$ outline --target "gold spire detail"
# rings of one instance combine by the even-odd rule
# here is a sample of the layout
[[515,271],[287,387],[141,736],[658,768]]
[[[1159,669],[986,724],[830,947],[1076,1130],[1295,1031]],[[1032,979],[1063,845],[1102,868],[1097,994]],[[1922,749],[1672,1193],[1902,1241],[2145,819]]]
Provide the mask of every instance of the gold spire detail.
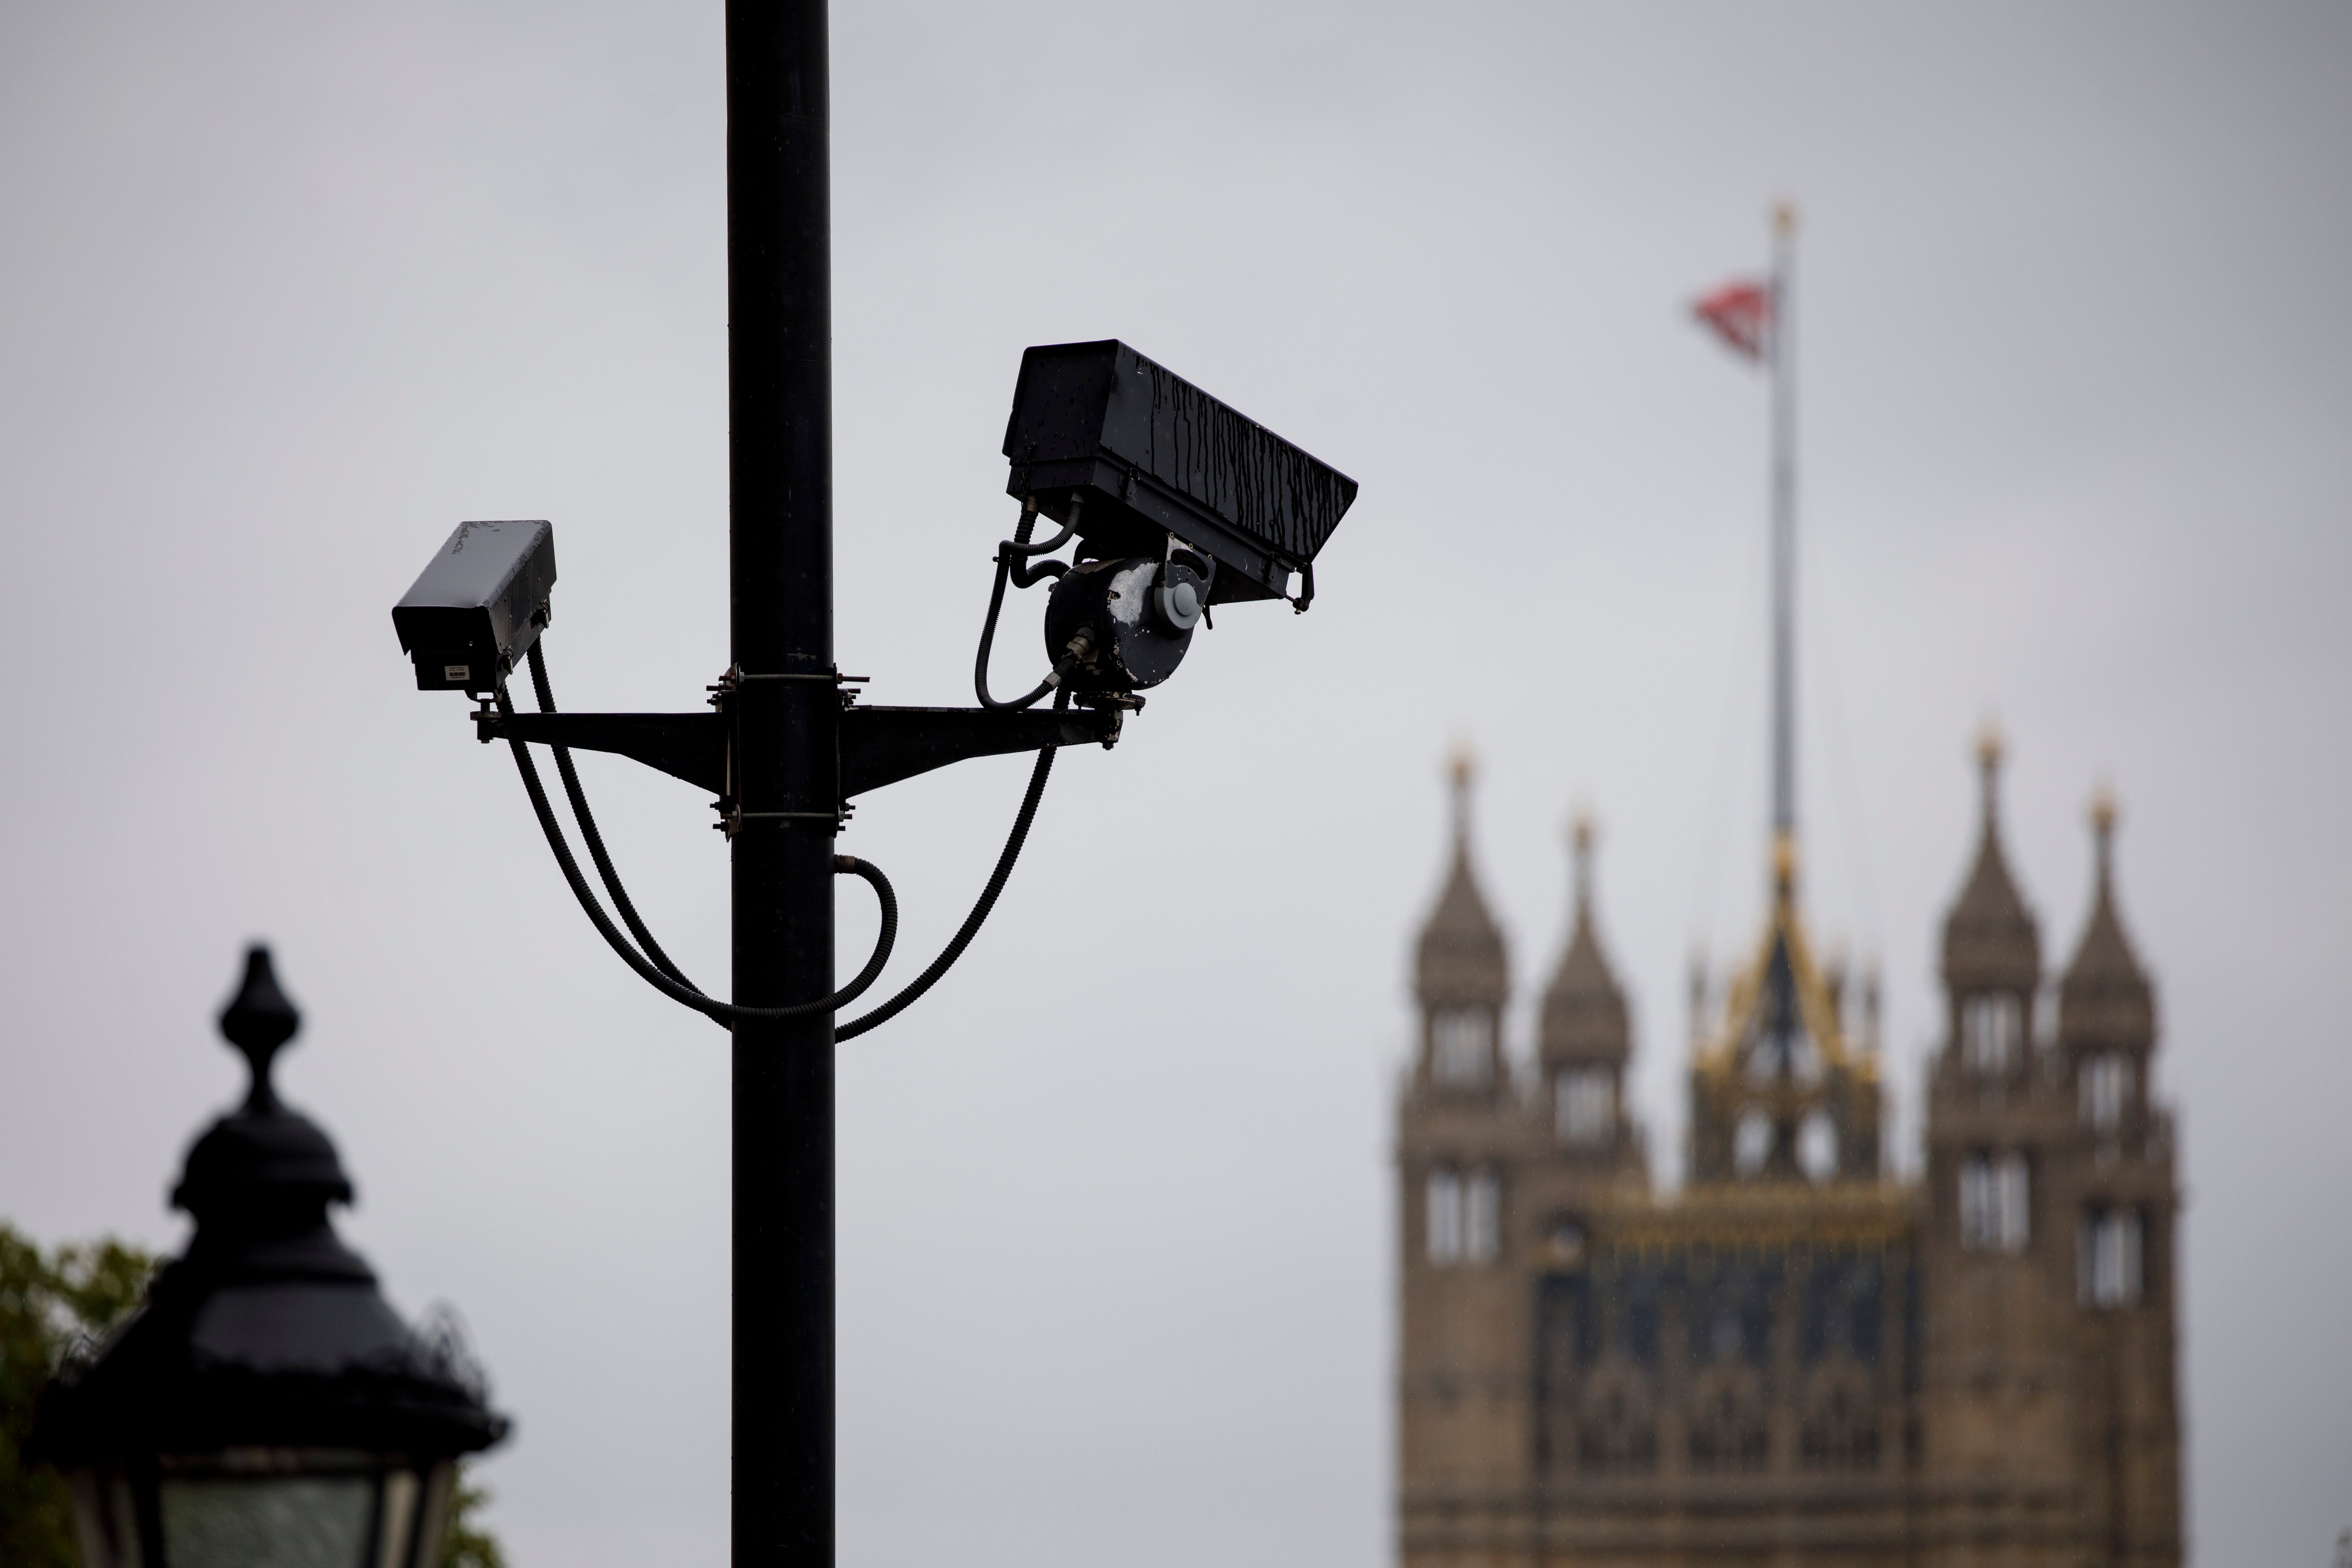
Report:
[[2103,860],[2118,816],[2118,806],[2116,795],[2109,786],[2103,783],[2095,788],[2088,809],[2089,819],[2099,840]]
[[1732,977],[1715,1033],[1703,1036],[1697,1044],[1696,1067],[1704,1073],[1730,1074],[1743,1026],[1757,1006],[1776,943],[1785,940],[1801,1016],[1827,1068],[1850,1064],[1860,1077],[1876,1077],[1876,1058],[1866,1054],[1849,1056],[1847,1040],[1822,969],[1793,904],[1785,904],[1775,910],[1748,962]]
[[1452,790],[1452,815],[1456,857],[1466,856],[1469,825],[1469,798],[1477,771],[1475,755],[1467,739],[1457,739],[1450,750],[1446,764],[1446,773]]
[[2112,902],[2112,856],[2114,835],[2119,814],[2117,800],[2111,787],[2103,782],[2095,785],[2088,807],[2088,818],[2094,831],[2097,895],[2102,903]]

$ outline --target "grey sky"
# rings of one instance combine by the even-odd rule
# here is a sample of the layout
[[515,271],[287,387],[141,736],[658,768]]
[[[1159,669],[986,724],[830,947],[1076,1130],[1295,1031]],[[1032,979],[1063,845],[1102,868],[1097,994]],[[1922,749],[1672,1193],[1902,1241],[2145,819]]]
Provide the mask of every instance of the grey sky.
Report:
[[[1480,752],[1479,860],[1529,995],[1561,940],[1569,804],[1597,811],[1605,939],[1636,1000],[1639,1103],[1663,1176],[1679,1169],[1685,954],[1744,945],[1762,891],[1763,387],[1686,321],[1691,294],[1761,261],[1769,201],[1799,201],[1806,895],[1822,933],[1883,960],[1905,1157],[1936,1012],[1933,942],[1973,833],[1969,735],[1988,712],[2010,731],[2009,843],[2053,960],[2070,953],[2088,901],[2087,793],[2116,785],[2126,917],[2161,987],[2163,1084],[2183,1113],[2189,1523],[2203,1562],[2320,1564],[2352,1510],[2347,1004],[2352,528],[2352,11],[2295,6],[1348,6],[844,4],[835,17],[839,648],[878,701],[961,701],[992,543],[1013,520],[995,446],[1024,344],[1118,334],[1360,479],[1308,616],[1236,607],[1112,753],[1066,756],[1013,887],[974,953],[921,1007],[843,1054],[840,1405],[843,1562],[1378,1563],[1388,1556],[1390,1096],[1409,1026],[1402,960],[1444,854],[1439,757],[1457,735]],[[721,1561],[726,1542],[727,1127],[724,1037],[622,971],[570,904],[502,753],[473,745],[461,700],[410,691],[385,611],[457,519],[545,515],[560,533],[552,672],[569,706],[689,708],[724,664],[725,344],[719,5],[146,5],[22,0],[0,10],[0,637],[10,743],[1,754],[0,1213],[52,1239],[107,1229],[176,1245],[162,1197],[186,1140],[239,1079],[207,1026],[247,936],[268,934],[310,1022],[280,1079],[336,1133],[362,1193],[348,1227],[407,1310],[455,1300],[520,1429],[489,1471],[522,1564]],[[908,974],[960,921],[1010,820],[1025,763],[1007,758],[899,785],[864,803],[847,844],[897,879]],[[622,762],[583,763],[638,902],[693,975],[724,981],[724,851],[698,795]],[[1143,923],[1100,913],[1140,879],[1161,889]],[[1023,603],[1000,668],[1039,662]],[[847,890],[843,952],[863,953],[872,916]]]

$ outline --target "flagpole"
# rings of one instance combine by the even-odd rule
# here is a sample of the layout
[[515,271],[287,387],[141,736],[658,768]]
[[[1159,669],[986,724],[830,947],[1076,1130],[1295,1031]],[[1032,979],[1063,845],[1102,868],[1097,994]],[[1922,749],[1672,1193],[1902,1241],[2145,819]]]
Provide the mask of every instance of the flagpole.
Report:
[[1772,625],[1772,821],[1776,865],[1789,864],[1785,855],[1793,849],[1796,822],[1794,643],[1795,537],[1794,374],[1792,292],[1796,215],[1792,205],[1782,201],[1773,213],[1773,247],[1767,335],[1770,386]]

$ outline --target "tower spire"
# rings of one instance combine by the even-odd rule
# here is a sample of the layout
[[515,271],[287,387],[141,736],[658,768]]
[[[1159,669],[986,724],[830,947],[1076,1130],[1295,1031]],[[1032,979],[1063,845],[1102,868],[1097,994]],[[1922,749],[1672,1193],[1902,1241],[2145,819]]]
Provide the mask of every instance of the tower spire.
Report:
[[1444,887],[1420,936],[1417,961],[1417,995],[1425,1009],[1440,1011],[1464,1007],[1498,1011],[1508,999],[1507,959],[1504,939],[1479,887],[1471,858],[1470,794],[1476,768],[1467,745],[1455,746],[1446,767],[1452,794],[1452,852]]
[[2152,986],[2137,959],[2123,927],[2114,879],[2113,842],[2118,812],[2113,792],[2103,786],[2094,794],[2089,815],[2095,840],[2095,888],[2091,916],[2061,985],[2059,1017],[2060,1044],[2074,1057],[2116,1046],[2146,1052],[2153,1047],[2155,1029]]
[[1796,828],[1795,687],[1795,417],[1792,294],[1796,213],[1793,205],[1782,200],[1773,213],[1773,253],[1766,342],[1770,382],[1771,502],[1773,781],[1773,829],[1776,841],[1793,841]]
[[1980,828],[1975,858],[1960,895],[1946,917],[1941,973],[1955,997],[1987,992],[2008,992],[2025,998],[2039,983],[2041,966],[2038,925],[2026,908],[2006,864],[1999,827],[1999,777],[2006,748],[1997,722],[1989,716],[1979,730],[1974,753],[1980,773]]
[[1572,883],[1575,921],[1580,928],[1591,921],[1592,869],[1591,865],[1594,833],[1593,818],[1590,811],[1580,807],[1571,817],[1570,830],[1572,861]]
[[2004,752],[2004,740],[1997,721],[1988,716],[1980,727],[1976,748],[1981,780],[1981,813],[1984,834],[1990,839],[1997,830],[1998,774]]
[[2097,897],[2101,902],[2112,904],[2112,854],[2114,831],[2118,813],[2116,798],[2111,789],[2103,784],[2095,790],[2088,812],[2094,833]]
[[1475,755],[1466,742],[1456,742],[1449,756],[1447,769],[1451,788],[1451,818],[1454,849],[1457,859],[1466,858],[1468,850],[1470,818],[1470,795],[1476,770]]

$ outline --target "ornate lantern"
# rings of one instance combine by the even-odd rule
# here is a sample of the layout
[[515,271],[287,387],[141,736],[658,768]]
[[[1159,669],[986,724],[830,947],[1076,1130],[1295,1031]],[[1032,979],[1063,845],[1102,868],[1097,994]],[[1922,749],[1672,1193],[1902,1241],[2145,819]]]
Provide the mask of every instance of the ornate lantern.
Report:
[[331,1142],[314,1123],[278,1102],[270,1081],[271,1059],[299,1027],[299,1016],[277,984],[267,948],[250,949],[242,988],[219,1018],[223,1033],[251,1062],[251,1089],[242,1108],[217,1120],[193,1146],[172,1201],[197,1222],[186,1255],[162,1268],[142,1310],[94,1354],[72,1360],[41,1396],[29,1455],[66,1470],[85,1568],[429,1568],[436,1560],[459,1457],[494,1445],[506,1434],[452,1320],[413,1330],[384,1302],[370,1268],[335,1236],[327,1209],[354,1196]]

